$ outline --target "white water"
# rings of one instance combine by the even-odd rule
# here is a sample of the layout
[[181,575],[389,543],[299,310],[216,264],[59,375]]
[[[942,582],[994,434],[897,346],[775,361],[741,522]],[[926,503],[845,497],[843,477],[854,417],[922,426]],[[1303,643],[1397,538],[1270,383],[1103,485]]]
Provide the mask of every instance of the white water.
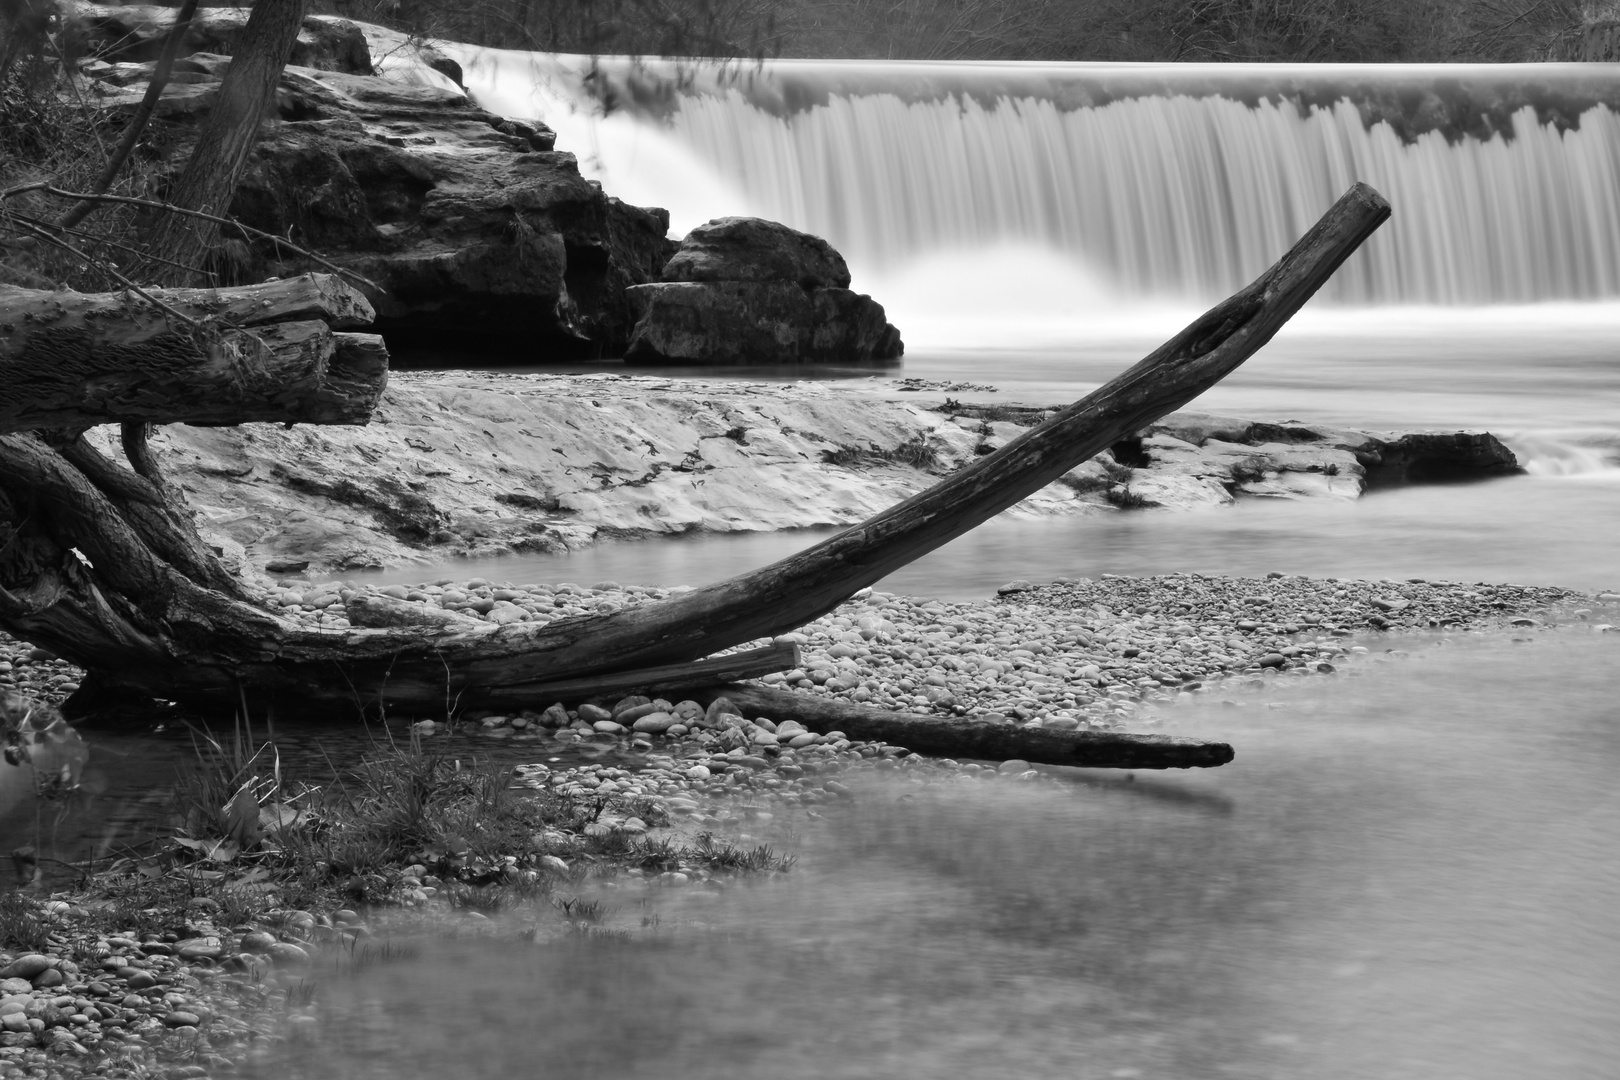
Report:
[[[1130,515],[1041,524],[992,523],[890,579],[888,588],[972,597],[1009,578],[1109,571],[1302,572],[1526,581],[1603,589],[1620,583],[1613,552],[1620,521],[1620,121],[1607,68],[1597,64],[1435,68],[929,64],[801,61],[721,72],[701,68],[675,83],[668,65],[604,61],[593,70],[582,59],[463,49],[468,85],[487,108],[545,119],[585,172],[628,201],[671,208],[675,234],[713,216],[756,212],[826,236],[848,256],[857,286],[879,298],[908,341],[902,376],[995,386],[1000,392],[955,391],[959,400],[1070,402],[1129,365],[1281,253],[1353,179],[1367,180],[1390,197],[1396,215],[1275,340],[1194,407],[1267,420],[1295,419],[1377,429],[1490,429],[1518,453],[1530,476],[1486,487],[1377,495],[1349,508],[1267,504],[1193,519]],[[497,578],[701,583],[789,551],[809,538],[782,536],[607,546],[565,559],[520,559],[456,569]],[[1411,136],[1440,113],[1451,123]],[[1567,123],[1540,123],[1536,109]]]
[[[592,83],[613,88],[625,103],[605,119],[581,87],[582,60],[479,50],[465,55],[470,89],[486,106],[510,114],[541,115],[612,193],[671,209],[678,233],[709,217],[740,213],[764,215],[828,238],[871,287],[927,258],[1021,242],[1038,244],[1129,294],[1204,299],[1230,292],[1267,266],[1355,180],[1367,181],[1390,199],[1397,217],[1339,272],[1326,295],[1358,303],[1494,304],[1620,296],[1620,117],[1604,104],[1586,107],[1570,130],[1542,123],[1529,103],[1503,118],[1511,134],[1465,135],[1435,129],[1405,142],[1391,122],[1364,123],[1361,108],[1465,72],[1474,81],[1449,90],[1482,111],[1501,108],[1502,82],[1545,83],[1554,92],[1583,88],[1592,77],[1589,65],[1540,65],[1509,68],[1327,68],[1167,66],[1158,70],[1158,94],[1114,87],[1120,65],[909,64],[804,61],[773,64],[726,79],[699,72],[694,88],[669,96],[670,65],[601,64]],[[1287,84],[1293,96],[1252,99]],[[652,96],[662,116],[634,104]]]

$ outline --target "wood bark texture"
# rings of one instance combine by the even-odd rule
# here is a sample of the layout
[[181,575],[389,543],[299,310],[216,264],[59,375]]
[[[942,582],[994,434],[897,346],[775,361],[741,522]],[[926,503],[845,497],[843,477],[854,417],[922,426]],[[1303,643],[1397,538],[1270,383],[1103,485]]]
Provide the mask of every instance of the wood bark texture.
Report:
[[367,422],[386,385],[387,356],[379,337],[342,331],[369,323],[374,312],[359,291],[330,275],[305,275],[292,279],[224,290],[182,289],[153,291],[155,298],[205,325],[203,330],[181,323],[132,294],[87,294],[0,286],[0,432],[82,427],[115,422],[231,424],[254,421],[359,424]]
[[[919,494],[787,559],[718,584],[610,614],[572,617],[541,626],[523,623],[319,630],[298,625],[200,584],[158,556],[122,516],[109,526],[104,515],[115,510],[105,493],[32,435],[0,436],[0,523],[11,531],[0,539],[0,614],[8,630],[92,669],[101,687],[231,709],[245,696],[305,712],[323,710],[352,714],[356,706],[442,714],[448,701],[464,708],[514,704],[537,685],[684,663],[803,625],[899,567],[953,539],[1208,388],[1260,348],[1389,214],[1387,202],[1358,183],[1273,267],[1125,373],[1008,445]],[[42,499],[56,507],[48,516],[27,513]]]
[[[217,215],[225,213],[257,135],[258,128],[300,29],[309,0],[256,0],[210,113],[199,130],[195,149],[166,200],[181,208]],[[146,240],[153,257],[141,277],[154,282],[184,284],[191,275],[168,263],[196,266],[207,262],[206,252],[213,247],[219,230],[217,224],[169,213],[157,218]]]

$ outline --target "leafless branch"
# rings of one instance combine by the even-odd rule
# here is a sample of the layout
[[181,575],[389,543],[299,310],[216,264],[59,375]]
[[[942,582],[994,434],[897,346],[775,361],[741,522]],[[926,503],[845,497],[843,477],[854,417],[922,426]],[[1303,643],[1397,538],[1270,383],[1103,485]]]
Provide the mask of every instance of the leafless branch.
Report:
[[94,264],[129,290],[166,314],[198,330],[206,329],[203,324],[155,297],[128,278],[104,260],[98,260],[53,234],[50,230],[35,225],[28,221],[19,219],[14,215],[7,216],[20,227],[46,243],[60,248],[79,258]]
[[54,186],[48,181],[36,181],[0,191],[0,202],[28,191],[38,191],[62,199],[120,203],[193,217],[236,229],[255,237],[269,241],[294,254],[312,261],[335,274],[359,285],[378,291],[380,286],[363,276],[340,266],[281,237],[240,223],[230,218],[182,208],[164,202],[133,197],[68,191]]

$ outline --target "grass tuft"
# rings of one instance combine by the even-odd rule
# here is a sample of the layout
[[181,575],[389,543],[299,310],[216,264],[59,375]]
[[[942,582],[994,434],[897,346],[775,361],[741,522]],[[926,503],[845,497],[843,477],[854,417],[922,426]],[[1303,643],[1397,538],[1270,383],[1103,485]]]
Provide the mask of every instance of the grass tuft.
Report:
[[35,901],[15,891],[0,892],[0,947],[30,952],[42,952],[49,946],[51,923]]

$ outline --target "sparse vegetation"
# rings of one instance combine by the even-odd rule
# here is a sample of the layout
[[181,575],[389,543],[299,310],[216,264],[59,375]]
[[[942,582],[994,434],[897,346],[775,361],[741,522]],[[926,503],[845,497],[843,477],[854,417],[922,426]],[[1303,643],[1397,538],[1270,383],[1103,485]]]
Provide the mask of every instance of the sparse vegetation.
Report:
[[[177,835],[158,851],[122,858],[91,884],[93,903],[108,926],[164,929],[164,916],[204,897],[229,925],[261,921],[273,907],[319,910],[397,898],[408,869],[440,879],[443,898],[454,908],[490,912],[549,898],[570,919],[586,919],[591,905],[553,892],[615,868],[751,873],[787,871],[795,860],[764,847],[742,849],[706,833],[688,846],[609,824],[635,817],[655,826],[666,821],[659,804],[643,797],[569,796],[516,784],[508,768],[430,752],[417,743],[380,742],[358,762],[319,785],[285,776],[273,741],[259,742],[241,721],[226,738],[198,731],[195,764],[176,785]],[[0,907],[0,930],[25,924]]]
[[831,450],[821,451],[824,463],[850,468],[886,464],[902,464],[925,471],[933,470],[939,465],[938,453],[927,441],[926,436],[920,434],[890,449],[879,447],[874,444],[864,448],[846,444]]
[[14,891],[0,892],[0,948],[13,949],[28,952],[38,952],[48,947],[51,922],[43,916],[34,900]]
[[[86,105],[75,80],[66,75],[53,24],[31,22],[9,29],[0,18],[0,186],[0,191],[44,179],[75,190],[88,190],[102,169],[119,132]],[[52,228],[60,209],[40,192],[27,192],[0,201],[0,283],[30,288],[116,289],[121,285],[107,268],[130,263],[137,254],[134,208],[126,206],[106,208],[76,228],[59,232]],[[143,196],[163,137],[156,132],[137,146],[134,160],[109,190],[111,194]]]
[[945,402],[933,410],[948,416],[982,420],[986,423],[1008,422],[1024,426],[1033,426],[1047,420],[1059,410],[1054,408],[1013,404],[979,404],[965,403],[947,398]]

